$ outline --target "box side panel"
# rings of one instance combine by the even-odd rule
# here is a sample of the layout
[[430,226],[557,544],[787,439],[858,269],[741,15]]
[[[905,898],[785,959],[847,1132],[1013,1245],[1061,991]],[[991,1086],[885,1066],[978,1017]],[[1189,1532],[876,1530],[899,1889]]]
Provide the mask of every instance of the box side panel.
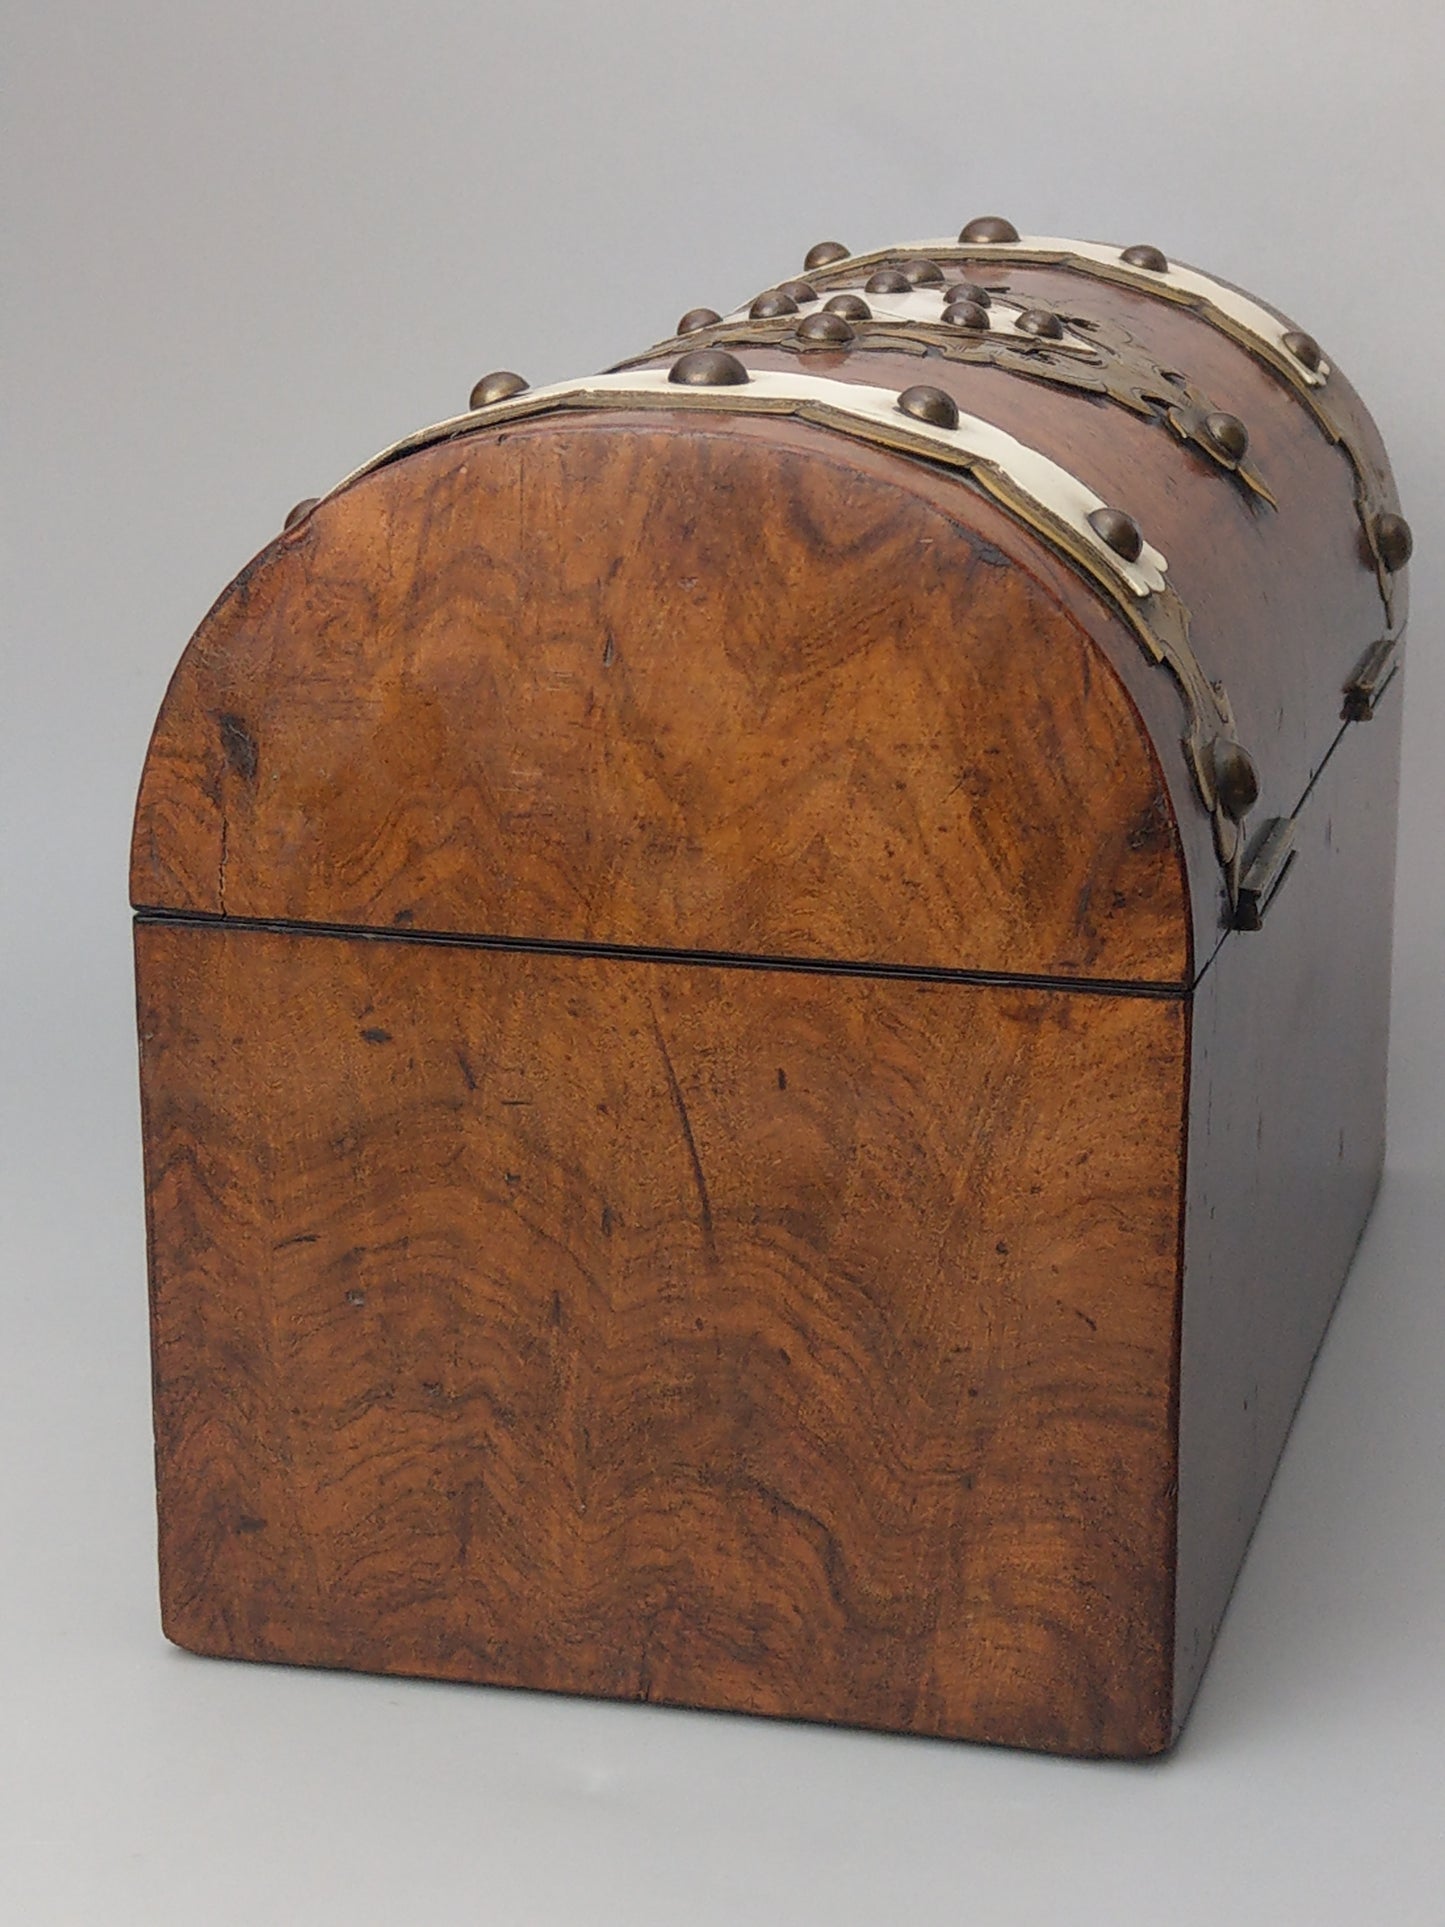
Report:
[[1176,1722],[1182,1722],[1197,1686],[1306,1381],[1375,1195],[1384,1157],[1387,1043],[1401,704],[1396,687],[1372,722],[1346,729],[1299,817],[1295,859],[1259,930],[1229,937],[1196,989],[1193,1022],[1180,1390],[1180,1495]]
[[727,1708],[1086,1753],[1137,1754],[1168,1744],[1172,1647],[1174,1379],[1184,1026],[1180,1000],[673,964],[157,922],[138,927],[152,1252],[164,1617],[171,1638],[201,1652]]
[[[1192,978],[1189,889],[1163,760],[1177,766],[1184,709],[1166,671],[1148,666],[1124,622],[1029,530],[959,478],[803,424],[772,418],[669,422],[658,416],[531,424],[426,450],[334,496],[256,561],[203,623],[172,684],[149,754],[136,820],[131,887],[137,908],[375,929],[1179,985]],[[1159,751],[1098,636],[1109,633],[1164,709]],[[1066,581],[1094,607],[1088,634],[1059,599]]]

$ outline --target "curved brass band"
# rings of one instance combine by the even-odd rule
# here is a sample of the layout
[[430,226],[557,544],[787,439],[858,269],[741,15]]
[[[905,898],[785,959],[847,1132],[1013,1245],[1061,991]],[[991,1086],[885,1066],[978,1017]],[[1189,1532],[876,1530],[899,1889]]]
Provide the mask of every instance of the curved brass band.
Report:
[[[1215,841],[1233,903],[1238,880],[1243,828],[1223,810],[1216,788],[1211,752],[1221,741],[1236,742],[1234,719],[1224,688],[1206,676],[1190,644],[1188,609],[1166,580],[1164,559],[1146,546],[1136,564],[1111,554],[1082,517],[1078,525],[1021,484],[1014,474],[946,431],[898,412],[895,394],[835,380],[754,372],[746,383],[723,387],[670,385],[666,370],[656,368],[530,391],[437,424],[394,445],[353,473],[338,488],[420,448],[562,410],[649,410],[786,416],[912,457],[946,465],[968,478],[1070,561],[1117,606],[1151,660],[1169,667],[1187,711],[1184,741],[1200,797],[1213,820]],[[1065,474],[1057,465],[975,417],[962,420],[1001,439],[1042,468]],[[1093,504],[1100,500],[1070,476],[1079,497]],[[876,401],[882,395],[890,404],[886,415]]]
[[[1390,634],[1396,633],[1396,598],[1391,574],[1380,555],[1375,533],[1377,517],[1397,506],[1385,477],[1324,399],[1328,366],[1313,372],[1260,329],[1245,325],[1220,302],[1232,291],[1215,282],[1220,299],[1213,299],[1201,286],[1183,287],[1171,283],[1167,276],[1123,261],[1098,257],[1108,251],[1089,243],[1035,244],[1027,237],[1016,243],[922,243],[873,251],[832,262],[809,277],[820,295],[851,287],[879,267],[923,256],[946,270],[949,266],[1038,266],[1056,268],[1090,279],[1108,281],[1185,308],[1232,338],[1286,382],[1309,409],[1327,439],[1342,450],[1352,467],[1356,508],[1376,576]],[[1188,269],[1192,281],[1208,284],[1210,278]],[[1281,335],[1288,324],[1279,321]]]
[[[1120,325],[1059,312],[1067,334],[1061,339],[996,332],[974,335],[949,323],[876,317],[850,323],[858,347],[988,366],[1111,401],[1148,420],[1163,424],[1272,507],[1278,503],[1250,456],[1232,459],[1204,427],[1217,405],[1182,374],[1165,372]],[[769,349],[817,358],[819,345],[798,335],[798,322],[817,309],[810,303],[800,315],[728,319],[671,339],[614,365],[617,370],[639,367],[702,346]]]

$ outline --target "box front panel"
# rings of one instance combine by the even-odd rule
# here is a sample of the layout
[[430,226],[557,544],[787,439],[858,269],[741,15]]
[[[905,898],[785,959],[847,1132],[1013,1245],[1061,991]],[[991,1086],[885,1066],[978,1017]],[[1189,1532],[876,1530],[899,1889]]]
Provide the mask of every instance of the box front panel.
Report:
[[152,1264],[163,1606],[170,1637],[203,1652],[747,1710],[1084,1752],[1144,1753],[1168,1742],[1170,1708],[1176,1319],[1184,1006],[1171,999],[541,953],[145,921],[137,930]]

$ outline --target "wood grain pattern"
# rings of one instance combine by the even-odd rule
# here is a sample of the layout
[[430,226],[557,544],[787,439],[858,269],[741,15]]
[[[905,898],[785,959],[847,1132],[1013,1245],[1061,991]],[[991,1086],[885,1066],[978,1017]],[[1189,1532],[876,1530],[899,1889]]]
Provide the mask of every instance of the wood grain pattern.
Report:
[[917,465],[792,424],[690,420],[539,425],[423,453],[367,478],[262,557],[204,624],[172,686],[149,757],[137,820],[133,888],[137,905],[285,919],[732,952],[1181,983],[1190,971],[1187,899],[1167,787],[1133,702],[1086,636],[991,538],[1042,546],[995,510],[982,536],[917,492],[937,486]]
[[1172,1656],[1173,1414],[1184,1027],[1180,1000],[713,968],[142,922],[137,931],[153,1274],[164,1613],[170,1637],[199,1651],[743,1709],[1088,1753],[1145,1753],[1168,1742]]

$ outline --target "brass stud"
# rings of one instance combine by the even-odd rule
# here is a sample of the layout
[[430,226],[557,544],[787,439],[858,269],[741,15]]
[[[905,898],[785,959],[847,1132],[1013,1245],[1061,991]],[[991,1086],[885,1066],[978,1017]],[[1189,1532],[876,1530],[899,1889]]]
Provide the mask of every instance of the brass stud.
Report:
[[850,324],[840,313],[824,311],[802,318],[796,331],[798,338],[804,342],[825,345],[844,345],[855,339],[855,332]]
[[976,244],[983,245],[1016,243],[1020,237],[1012,223],[997,215],[971,219],[959,234],[959,243],[966,245]]
[[956,429],[959,421],[959,409],[953,398],[941,389],[927,385],[913,385],[899,394],[896,405],[899,411],[915,419],[940,428]]
[[874,273],[864,284],[866,293],[883,294],[910,292],[912,285],[904,274],[897,269],[885,268]]
[[1249,448],[1249,435],[1245,424],[1235,415],[1215,410],[1204,417],[1202,427],[1209,441],[1234,463],[1242,460]]
[[1373,524],[1376,551],[1388,572],[1394,573],[1404,568],[1413,553],[1413,536],[1408,522],[1398,514],[1386,512],[1377,515]]
[[1259,777],[1253,761],[1241,745],[1225,737],[1218,736],[1211,741],[1209,753],[1210,766],[1218,805],[1233,822],[1240,823],[1259,798]]
[[524,378],[512,371],[498,370],[485,375],[474,385],[469,398],[470,408],[474,410],[499,403],[526,391],[529,385]]
[[1282,338],[1284,347],[1310,372],[1316,372],[1322,364],[1323,356],[1319,343],[1309,334],[1296,330],[1290,330]]
[[1105,506],[1092,511],[1088,517],[1089,524],[1101,541],[1125,561],[1134,562],[1140,557],[1143,547],[1142,532],[1133,517],[1118,509]]
[[825,310],[841,316],[848,321],[865,321],[871,319],[871,310],[866,302],[854,293],[842,293],[828,299],[824,304]]
[[942,268],[935,262],[922,256],[903,261],[900,271],[911,287],[941,286],[945,278]]
[[765,292],[757,297],[750,306],[749,313],[753,318],[774,318],[793,314],[798,311],[798,304],[791,296],[780,289],[774,289]]
[[724,386],[746,384],[750,378],[746,367],[735,355],[718,348],[701,348],[686,352],[675,361],[669,371],[668,380],[675,384],[693,386]]
[[944,292],[944,299],[946,303],[972,302],[984,308],[991,306],[991,295],[988,290],[970,280],[951,284]]
[[283,525],[283,532],[290,531],[304,521],[318,505],[320,498],[312,497],[297,502],[286,515]]
[[780,284],[779,291],[787,295],[800,305],[813,302],[818,299],[817,290],[807,281],[800,279],[791,279]]
[[972,300],[953,301],[943,308],[942,318],[944,322],[968,329],[988,331],[990,324],[987,308]]
[[1064,334],[1064,327],[1059,317],[1049,310],[1035,308],[1025,310],[1016,316],[1014,325],[1017,330],[1041,339],[1061,339]]
[[1156,247],[1144,243],[1124,248],[1120,257],[1123,262],[1133,267],[1158,274],[1167,273],[1169,266],[1168,258]]
[[706,307],[701,307],[690,310],[682,316],[677,325],[676,332],[679,336],[699,331],[719,323],[722,318],[718,312]]
[[813,272],[837,262],[850,258],[851,251],[844,245],[836,241],[822,241],[811,247],[805,256],[803,265],[806,272]]

